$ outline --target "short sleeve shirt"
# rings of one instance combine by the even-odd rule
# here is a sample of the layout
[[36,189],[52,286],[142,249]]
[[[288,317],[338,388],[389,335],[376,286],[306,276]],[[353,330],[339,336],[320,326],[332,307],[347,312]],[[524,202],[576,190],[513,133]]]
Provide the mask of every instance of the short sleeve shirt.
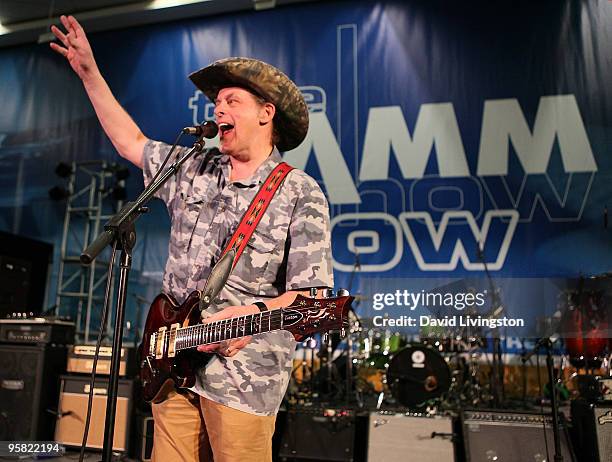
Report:
[[[301,170],[294,169],[288,175],[274,197],[220,294],[208,311],[212,313],[232,305],[247,305],[259,300],[275,297],[287,291],[333,286],[329,210],[327,201],[317,182]],[[163,291],[182,303],[192,291],[203,289],[207,277],[265,179],[281,160],[280,153],[275,149],[249,179],[230,182],[230,158],[213,148],[188,160],[177,174],[155,194],[166,203],[171,219],[169,254],[163,280]],[[194,391],[216,402],[253,414],[274,415],[278,410],[289,380],[295,343],[293,336],[287,330],[254,335],[252,341],[235,356],[227,358],[216,355],[200,372]],[[149,184],[169,151],[169,144],[148,140],[143,152],[145,184]],[[174,159],[187,152],[187,148],[178,148]]]

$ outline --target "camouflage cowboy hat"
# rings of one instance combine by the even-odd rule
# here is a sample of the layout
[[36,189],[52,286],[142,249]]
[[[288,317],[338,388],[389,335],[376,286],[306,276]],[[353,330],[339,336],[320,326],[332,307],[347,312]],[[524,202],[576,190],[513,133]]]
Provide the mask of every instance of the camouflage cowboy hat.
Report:
[[308,108],[300,91],[293,81],[277,68],[269,64],[252,58],[234,57],[216,61],[204,68],[189,75],[191,80],[211,101],[215,100],[219,91],[223,88],[234,86],[242,87],[252,92],[265,100],[274,104],[276,108],[276,113],[274,119],[275,127],[279,136],[278,149],[283,152],[293,149],[299,145],[305,138],[308,128]]

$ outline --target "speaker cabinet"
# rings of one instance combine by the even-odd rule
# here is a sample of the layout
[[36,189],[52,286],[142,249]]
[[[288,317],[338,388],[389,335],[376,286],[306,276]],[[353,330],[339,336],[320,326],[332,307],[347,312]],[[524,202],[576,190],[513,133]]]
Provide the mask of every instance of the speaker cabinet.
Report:
[[[90,386],[90,377],[74,376],[63,375],[61,381],[58,409],[61,415],[56,426],[55,441],[68,446],[81,446],[87,412],[88,397]],[[114,427],[113,450],[127,452],[128,446],[132,407],[133,380],[121,379],[118,385],[118,395]],[[95,383],[91,417],[86,447],[98,449],[103,448],[107,397],[108,380],[98,379]]]
[[[504,412],[489,411],[465,411],[463,415],[463,429],[467,462],[486,462],[494,460],[509,462],[542,461],[552,461],[554,457],[554,442],[551,416],[532,413]],[[564,461],[575,461],[565,427],[562,425],[560,429],[561,443],[561,449]]]
[[579,462],[608,462],[612,454],[612,403],[608,402],[604,403],[594,404],[581,400],[576,400],[571,402],[572,424],[572,431],[574,438],[575,447]]
[[0,441],[33,440],[52,440],[56,418],[53,412],[56,406],[59,387],[59,374],[65,370],[66,364],[66,347],[62,346],[40,345],[20,345],[0,344]]
[[456,438],[453,432],[453,422],[451,418],[442,416],[428,417],[417,415],[378,413],[371,413],[369,417],[368,448],[368,462],[395,462],[403,460],[449,462],[454,462],[455,458],[454,442]]
[[356,421],[354,412],[349,410],[327,409],[311,409],[287,410],[286,419],[278,456],[281,461],[306,460],[329,461],[353,461],[354,444]]
[[151,460],[153,445],[154,423],[152,415],[148,413],[137,412],[136,417],[137,422],[136,423],[137,434],[135,439],[136,445],[136,449],[134,452],[134,456],[139,460],[143,462],[147,462]]

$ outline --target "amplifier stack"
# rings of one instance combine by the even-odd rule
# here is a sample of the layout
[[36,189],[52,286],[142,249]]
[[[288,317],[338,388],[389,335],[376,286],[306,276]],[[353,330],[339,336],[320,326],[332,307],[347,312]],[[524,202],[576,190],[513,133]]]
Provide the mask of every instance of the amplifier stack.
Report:
[[59,376],[66,366],[67,343],[72,343],[74,336],[74,323],[58,320],[50,320],[43,318],[0,319],[0,441],[31,440],[52,440],[55,421],[55,411],[59,389]]
[[[55,433],[55,440],[67,446],[80,446],[82,442],[90,388],[90,379],[96,349],[95,345],[81,344],[71,346],[68,352],[66,371],[70,374],[61,376],[58,410],[59,416]],[[103,444],[108,382],[113,347],[101,345],[96,366],[96,380],[94,388],[91,421],[86,447],[93,449],[101,449]],[[130,432],[132,425],[132,415],[135,392],[133,378],[119,379],[113,450],[124,452],[128,450]],[[119,373],[120,377],[133,377],[136,372],[135,349],[123,347],[121,351]]]

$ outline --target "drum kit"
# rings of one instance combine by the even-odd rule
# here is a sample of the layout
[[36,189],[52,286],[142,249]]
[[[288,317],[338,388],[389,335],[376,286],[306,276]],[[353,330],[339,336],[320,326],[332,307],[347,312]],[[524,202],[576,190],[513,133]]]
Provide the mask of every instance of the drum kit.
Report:
[[[352,311],[345,339],[335,336],[323,337],[318,341],[305,342],[303,349],[307,351],[300,366],[302,372],[299,377],[293,375],[288,397],[290,403],[316,401],[353,404],[369,408],[394,408],[451,410],[477,406],[498,407],[501,402],[496,386],[501,388],[503,397],[504,367],[500,353],[497,358],[499,364],[496,372],[494,354],[488,381],[486,369],[490,356],[491,331],[485,332],[483,328],[421,328],[418,334],[410,338],[402,333],[374,326],[372,320],[358,318]],[[610,356],[612,349],[607,307],[612,306],[600,290],[591,289],[587,290],[580,286],[576,289],[563,291],[560,296],[565,302],[561,308],[562,316],[555,327],[562,337],[566,352],[564,364],[570,364],[576,371],[572,377],[582,374],[596,374],[599,368],[607,368],[610,375]],[[523,389],[523,401],[527,392]]]
[[[486,394],[477,380],[480,350],[486,343],[485,339],[473,334],[423,331],[419,337],[410,341],[401,333],[375,327],[367,320],[361,320],[351,312],[350,326],[344,339],[322,337],[320,342],[306,341],[302,346],[305,351],[304,359],[294,372],[300,370],[299,379],[295,373],[289,395],[290,402],[304,402],[318,400],[348,403],[356,401],[358,405],[378,408],[382,406],[418,409],[467,398],[472,406]],[[305,372],[305,368],[314,367],[319,357],[317,370]]]

